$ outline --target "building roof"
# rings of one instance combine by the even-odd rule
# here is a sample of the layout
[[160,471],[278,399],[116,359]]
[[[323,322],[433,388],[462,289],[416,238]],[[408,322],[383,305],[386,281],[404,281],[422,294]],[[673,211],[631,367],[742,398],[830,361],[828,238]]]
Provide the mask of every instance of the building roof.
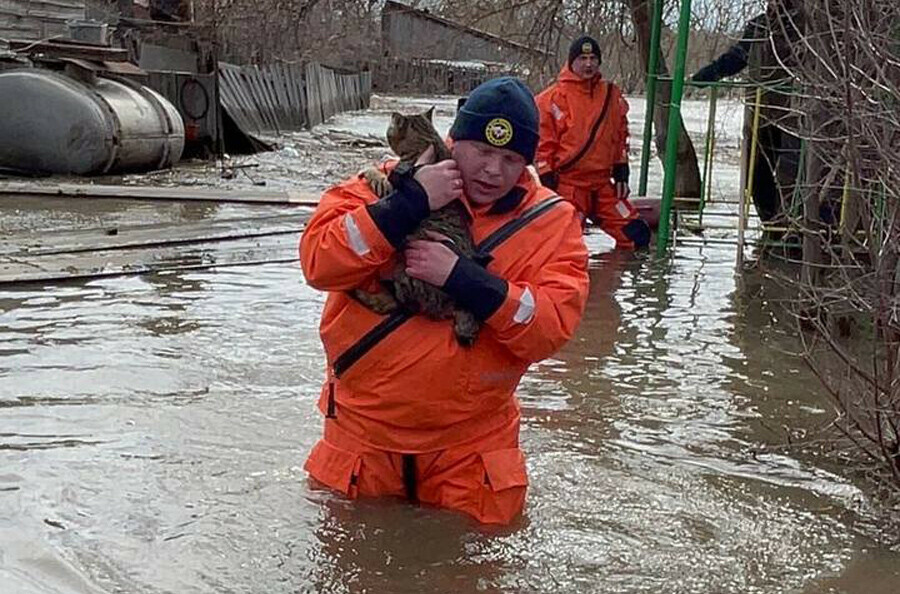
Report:
[[505,39],[499,36],[463,25],[458,23],[432,14],[426,10],[417,9],[396,0],[386,0],[383,10],[385,12],[404,12],[414,14],[416,17],[442,24],[447,27],[455,29],[508,47],[515,50],[532,54],[543,57],[551,55],[549,53],[523,44]]

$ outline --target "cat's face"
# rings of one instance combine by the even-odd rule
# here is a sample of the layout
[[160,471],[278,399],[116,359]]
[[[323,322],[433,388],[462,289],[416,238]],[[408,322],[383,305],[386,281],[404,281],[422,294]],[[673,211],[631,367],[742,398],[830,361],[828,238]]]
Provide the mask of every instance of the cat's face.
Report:
[[432,107],[424,113],[412,115],[405,115],[394,111],[391,115],[391,122],[387,131],[387,138],[389,146],[400,158],[406,160],[414,158],[423,152],[434,140],[434,129],[432,123],[434,107]]
[[397,112],[392,112],[391,116],[391,120],[386,134],[389,145],[393,146],[394,140],[405,135],[408,125],[407,117]]

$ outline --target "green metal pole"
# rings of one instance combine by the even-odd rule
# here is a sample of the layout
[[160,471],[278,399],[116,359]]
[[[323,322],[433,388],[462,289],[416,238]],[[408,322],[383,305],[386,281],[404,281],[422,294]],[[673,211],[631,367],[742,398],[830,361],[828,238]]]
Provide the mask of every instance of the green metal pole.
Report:
[[686,57],[690,30],[691,0],[682,0],[678,30],[678,36],[673,78],[670,97],[671,101],[668,112],[668,121],[666,143],[666,152],[663,191],[661,209],[657,239],[657,256],[664,256],[668,246],[671,211],[675,188],[678,144],[681,121],[681,106],[684,83]]
[[651,143],[656,96],[658,60],[660,42],[663,0],[653,0],[653,8],[652,12],[650,49],[646,91],[646,103],[641,162],[638,196],[646,196]]

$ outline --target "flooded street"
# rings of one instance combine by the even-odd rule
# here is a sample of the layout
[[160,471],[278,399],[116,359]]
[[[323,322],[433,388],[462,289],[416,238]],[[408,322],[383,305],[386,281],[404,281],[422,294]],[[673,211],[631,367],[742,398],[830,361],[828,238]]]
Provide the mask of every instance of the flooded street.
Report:
[[[608,254],[603,235],[592,234],[591,300],[576,338],[552,359],[533,367],[518,391],[523,407],[522,441],[531,480],[525,517],[510,529],[487,531],[454,514],[385,501],[352,503],[309,486],[302,465],[322,426],[315,402],[324,373],[317,323],[325,297],[305,284],[295,257],[296,234],[254,240],[272,264],[175,271],[43,285],[0,285],[0,590],[3,594],[393,592],[509,592],[893,594],[899,590],[900,555],[870,540],[858,529],[872,513],[872,504],[858,487],[802,449],[777,451],[789,431],[825,425],[831,418],[814,375],[791,353],[799,348],[791,326],[758,278],[741,283],[734,276],[735,246],[680,246],[671,260],[657,261],[648,254]],[[65,205],[62,200],[0,205],[0,228],[5,235],[182,221],[231,221],[299,216],[296,208],[101,202]],[[376,147],[362,148],[316,172],[298,171],[306,137],[258,160],[258,175],[279,187],[294,174],[315,191],[385,151]],[[727,159],[734,137],[723,139],[722,186],[733,184],[737,165]],[[195,247],[210,261],[227,260],[234,245],[221,243]],[[392,101],[387,100],[370,127],[381,126]],[[333,125],[337,130],[351,119],[373,114],[344,114]],[[448,99],[438,121],[447,124]],[[158,175],[175,181],[184,171]],[[651,178],[651,195],[662,180]]]

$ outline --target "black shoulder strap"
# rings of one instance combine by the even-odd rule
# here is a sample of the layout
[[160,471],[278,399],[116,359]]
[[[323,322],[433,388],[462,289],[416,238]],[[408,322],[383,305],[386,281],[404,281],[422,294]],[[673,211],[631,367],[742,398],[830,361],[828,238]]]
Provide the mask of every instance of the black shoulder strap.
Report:
[[333,372],[335,377],[339,377],[357,361],[383,339],[410,318],[411,314],[404,310],[398,309],[393,312],[358,340],[338,357],[333,364]]
[[563,200],[560,196],[553,196],[530,207],[526,210],[518,217],[506,223],[483,240],[476,247],[476,253],[486,256],[519,230]]
[[606,116],[609,106],[611,97],[613,93],[613,85],[607,82],[607,91],[601,111],[600,115],[593,125],[588,139],[576,155],[565,162],[557,168],[558,172],[566,171],[572,167],[586,154],[593,144],[597,133]]
[[[382,340],[413,316],[405,310],[397,310],[389,315],[370,330],[336,359],[332,369],[334,376],[339,377]],[[563,201],[561,197],[555,196],[538,203],[529,208],[518,217],[506,223],[482,241],[476,248],[476,253],[482,256],[487,255],[519,230]]]

